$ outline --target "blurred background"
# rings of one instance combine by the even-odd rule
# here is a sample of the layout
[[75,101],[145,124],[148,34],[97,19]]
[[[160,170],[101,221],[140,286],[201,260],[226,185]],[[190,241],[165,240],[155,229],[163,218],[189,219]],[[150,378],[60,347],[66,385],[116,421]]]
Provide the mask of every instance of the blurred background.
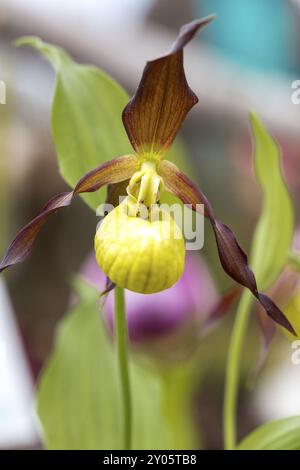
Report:
[[[139,81],[145,61],[156,57],[169,48],[180,25],[193,19],[214,12],[218,19],[187,48],[185,58],[187,79],[199,98],[199,104],[189,115],[180,134],[187,165],[215,207],[215,212],[234,229],[243,248],[249,248],[253,231],[260,209],[260,195],[252,171],[251,146],[247,114],[249,110],[256,110],[283,150],[283,167],[294,203],[298,223],[300,207],[300,107],[291,102],[292,82],[300,78],[300,0],[290,0],[165,0],[0,0],[0,79],[6,83],[6,104],[0,104],[0,244],[2,252],[16,230],[29,221],[52,195],[67,188],[58,173],[50,126],[51,101],[55,77],[53,70],[39,55],[26,48],[13,48],[13,40],[25,34],[36,35],[63,47],[79,62],[95,64],[110,74],[132,95]],[[0,324],[1,366],[4,376],[0,389],[0,448],[26,448],[39,446],[39,437],[32,410],[32,392],[34,382],[51,349],[55,327],[70,303],[70,281],[89,255],[95,230],[95,215],[79,200],[72,209],[54,217],[38,241],[31,259],[1,277],[0,302]],[[289,342],[279,334],[254,394],[244,389],[241,396],[239,418],[241,435],[264,420],[300,413],[299,385],[300,381],[300,366],[291,365]],[[225,360],[232,320],[232,314],[202,343],[201,350],[203,367],[201,385],[195,397],[195,414],[199,431],[206,429],[204,447],[221,448],[221,415]],[[211,232],[207,229],[205,245],[201,255],[219,295],[232,285],[221,271]],[[259,339],[254,319],[245,353],[245,371],[249,369]]]

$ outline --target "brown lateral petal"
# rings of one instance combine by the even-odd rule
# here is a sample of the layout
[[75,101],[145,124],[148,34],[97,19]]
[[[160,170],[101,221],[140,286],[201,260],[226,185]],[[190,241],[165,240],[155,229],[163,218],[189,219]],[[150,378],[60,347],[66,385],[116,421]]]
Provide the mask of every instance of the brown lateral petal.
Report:
[[[163,178],[165,186],[166,191],[168,191],[180,198],[184,204],[188,204],[191,205],[193,210],[196,211],[196,206],[200,204],[204,205],[205,216],[209,215],[207,211],[212,212],[212,209],[208,200],[204,195],[190,179],[183,173],[179,169],[176,165],[171,162],[167,160],[163,160],[160,164],[158,171]],[[197,211],[200,212],[202,208],[197,208]]]
[[125,108],[122,115],[124,126],[133,147],[138,153],[157,152],[163,153],[171,144],[175,137],[187,113],[199,100],[189,87],[185,76],[183,64],[183,49],[200,29],[209,23],[214,17],[213,15],[202,19],[196,20],[182,27],[176,40],[168,54],[155,60],[147,62],[142,77],[141,81],[135,94]]
[[30,254],[35,240],[40,230],[52,213],[56,213],[59,209],[69,206],[76,195],[85,192],[93,192],[99,189],[103,186],[110,183],[116,183],[120,181],[128,179],[134,172],[138,161],[134,155],[129,155],[114,159],[109,161],[98,167],[87,174],[80,180],[73,191],[60,194],[51,199],[43,208],[39,214],[19,232],[8,248],[3,258],[0,263],[0,272],[10,266],[24,261]]
[[219,256],[223,269],[230,277],[243,286],[248,288],[262,305],[266,312],[274,321],[287,329],[287,330],[296,335],[295,331],[289,321],[282,312],[269,297],[262,293],[258,292],[255,278],[253,273],[248,264],[247,256],[239,245],[233,233],[230,228],[216,219],[211,206],[204,194],[171,162],[165,160],[160,163],[159,173],[163,177],[166,189],[178,197],[186,204],[191,204],[194,211],[198,210],[197,205],[203,204],[205,215],[209,220],[214,232],[218,249]]
[[108,161],[92,170],[81,178],[74,189],[74,193],[93,192],[108,184],[112,184],[129,179],[137,168],[138,163],[137,158],[133,155],[127,155]]

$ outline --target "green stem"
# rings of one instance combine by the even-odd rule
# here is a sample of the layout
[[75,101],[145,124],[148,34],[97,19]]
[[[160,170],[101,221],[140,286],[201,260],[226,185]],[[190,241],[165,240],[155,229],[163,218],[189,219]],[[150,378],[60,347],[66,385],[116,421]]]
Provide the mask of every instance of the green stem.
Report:
[[128,341],[127,326],[125,310],[125,300],[124,289],[116,286],[115,289],[115,335],[117,347],[119,367],[120,380],[122,392],[123,406],[123,434],[124,450],[131,450],[132,438],[132,416],[131,395],[128,356]]
[[243,350],[245,336],[250,312],[253,299],[252,295],[248,290],[244,290],[238,307],[235,321],[231,337],[228,354],[227,361],[225,381],[223,418],[224,444],[225,450],[233,450],[236,445],[236,418],[239,381],[240,363]]
[[192,371],[188,364],[182,365],[177,363],[176,366],[171,365],[160,368],[160,375],[162,382],[162,400],[164,413],[170,428],[170,448],[179,450],[182,449],[195,449],[199,443],[195,440],[196,430],[193,421],[191,411],[191,407],[193,387],[193,381],[195,374],[191,375]]

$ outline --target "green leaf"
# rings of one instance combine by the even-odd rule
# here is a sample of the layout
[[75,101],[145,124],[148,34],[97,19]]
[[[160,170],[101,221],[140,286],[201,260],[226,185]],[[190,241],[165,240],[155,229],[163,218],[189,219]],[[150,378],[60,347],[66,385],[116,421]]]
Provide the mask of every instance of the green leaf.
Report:
[[[52,65],[56,72],[56,82],[52,108],[52,131],[61,175],[72,188],[83,175],[103,162],[125,154],[133,153],[122,123],[121,116],[122,111],[129,99],[127,94],[115,81],[102,71],[95,67],[75,63],[63,49],[44,42],[40,39],[35,37],[25,37],[18,40],[15,44],[30,46],[39,51]],[[96,193],[82,196],[94,211],[103,200],[104,191],[101,191]]]
[[257,179],[260,184],[263,191],[263,206],[260,218],[255,231],[252,248],[251,265],[256,276],[260,290],[264,290],[271,286],[282,270],[287,260],[292,240],[294,225],[294,219],[293,208],[286,184],[283,177],[281,167],[281,155],[280,150],[277,144],[268,133],[259,118],[254,113],[250,113],[250,120],[255,147],[254,154],[254,158],[255,170]]
[[237,447],[238,450],[300,450],[300,416],[292,417],[269,422],[256,429],[256,430],[243,439]]
[[[38,414],[41,421],[45,442],[49,449],[122,449],[122,414],[117,357],[112,341],[105,328],[98,305],[98,294],[88,286],[76,283],[77,291],[81,297],[80,301],[62,321],[59,327],[54,349],[49,361],[42,374],[38,389]],[[133,449],[161,449],[178,448],[179,443],[175,437],[180,433],[185,433],[189,436],[188,425],[182,418],[177,424],[179,430],[174,429],[174,419],[164,412],[164,388],[160,374],[145,364],[131,361],[130,365],[133,399]],[[182,440],[182,445],[188,446],[188,441]],[[180,401],[176,406],[181,407]]]

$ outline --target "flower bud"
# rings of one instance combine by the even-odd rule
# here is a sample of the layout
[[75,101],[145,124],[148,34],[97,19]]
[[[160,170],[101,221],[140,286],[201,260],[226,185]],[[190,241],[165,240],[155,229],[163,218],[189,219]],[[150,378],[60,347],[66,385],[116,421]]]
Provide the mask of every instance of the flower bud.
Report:
[[185,246],[181,231],[172,218],[166,211],[160,210],[157,205],[158,216],[152,217],[128,216],[127,203],[122,203],[105,217],[97,230],[95,238],[95,251],[97,261],[102,270],[116,285],[138,293],[149,294],[161,291],[170,287],[178,280],[184,269]]

